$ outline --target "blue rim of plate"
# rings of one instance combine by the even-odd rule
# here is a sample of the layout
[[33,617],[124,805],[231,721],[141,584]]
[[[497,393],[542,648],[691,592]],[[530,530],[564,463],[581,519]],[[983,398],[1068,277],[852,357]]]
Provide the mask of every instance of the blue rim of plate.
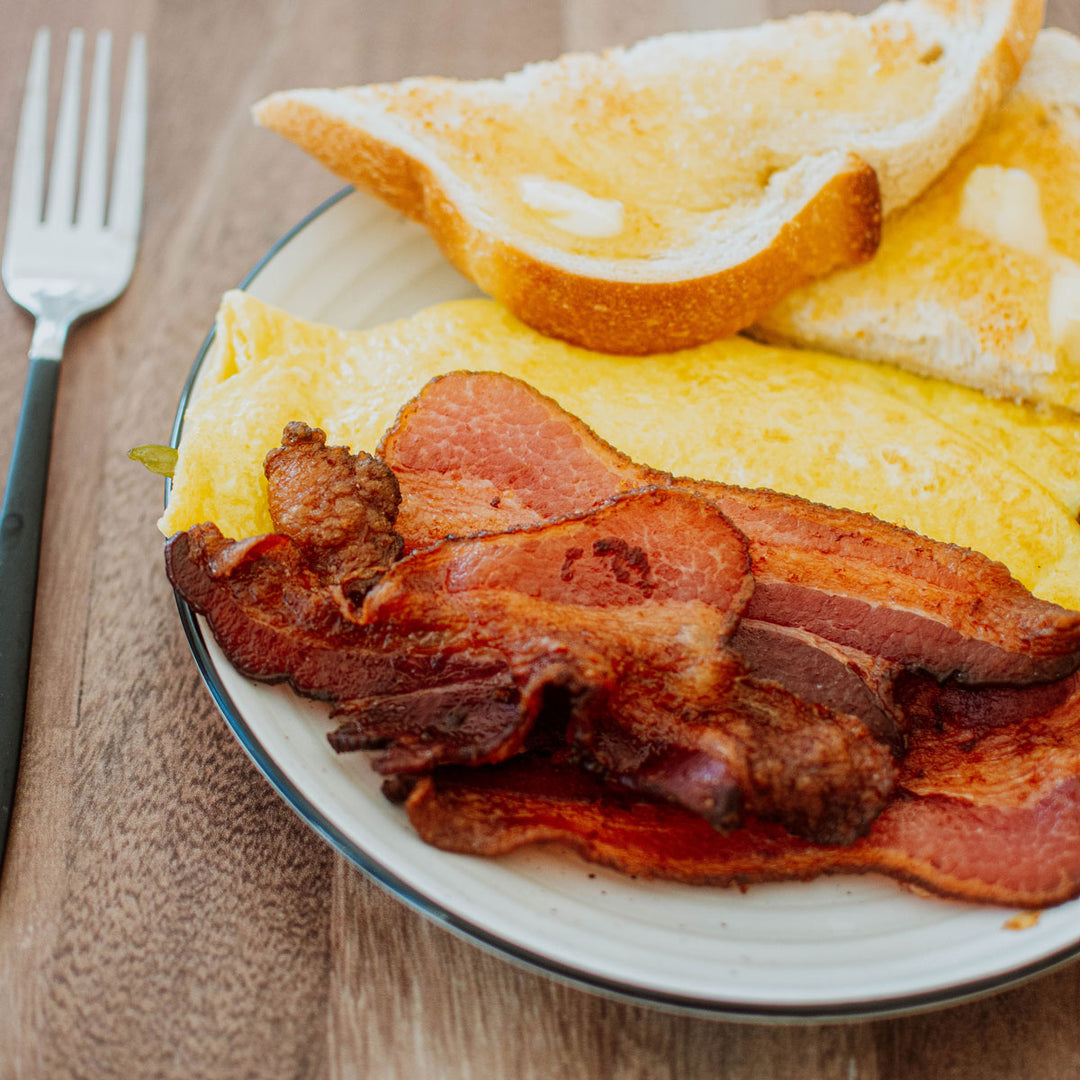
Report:
[[[214,702],[248,756],[282,798],[312,830],[372,880],[404,904],[460,938],[529,971],[540,973],[565,984],[625,1002],[701,1017],[744,1022],[815,1024],[876,1019],[914,1014],[967,1002],[1022,984],[1062,966],[1080,956],[1080,941],[1041,959],[1000,974],[928,992],[842,1003],[813,1005],[768,1005],[669,993],[597,976],[535,953],[486,930],[431,900],[373,857],[317,810],[255,736],[224,684],[211,657],[196,613],[179,595],[175,595],[181,622],[199,672]],[[319,205],[275,242],[236,287],[244,291],[266,265],[307,226],[355,190],[346,186]],[[170,445],[177,448],[189,395],[216,334],[213,326],[202,344],[182,391],[171,432]],[[171,480],[165,480],[165,503],[171,491]]]

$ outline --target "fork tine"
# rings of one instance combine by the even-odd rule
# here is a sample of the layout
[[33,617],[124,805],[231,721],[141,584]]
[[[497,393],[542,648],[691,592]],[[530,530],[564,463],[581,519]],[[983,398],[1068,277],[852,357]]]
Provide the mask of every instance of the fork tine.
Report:
[[112,37],[110,31],[102,31],[97,34],[82,166],[76,223],[81,226],[101,227],[104,223],[106,199],[109,89]]
[[27,78],[18,134],[10,206],[9,236],[13,235],[13,226],[37,223],[41,221],[44,181],[44,169],[46,138],[50,36],[48,28],[41,28],[36,33]]
[[46,223],[70,224],[73,217],[77,159],[83,40],[83,31],[76,29],[69,34],[60,108],[57,123],[45,216]]
[[109,229],[134,243],[137,238],[141,218],[146,128],[146,105],[147,87],[145,34],[134,34],[130,44],[114,169],[108,221]]

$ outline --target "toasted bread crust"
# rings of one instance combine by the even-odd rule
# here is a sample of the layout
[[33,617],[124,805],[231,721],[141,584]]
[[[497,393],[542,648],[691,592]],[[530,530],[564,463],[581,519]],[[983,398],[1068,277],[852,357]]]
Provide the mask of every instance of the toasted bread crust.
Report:
[[[1030,62],[1010,95],[922,200],[886,222],[879,257],[858,270],[815,283],[785,299],[748,332],[760,340],[822,349],[863,359],[894,363],[917,373],[970,386],[994,397],[1028,401],[1080,411],[1080,379],[1051,336],[1048,310],[1053,264],[961,227],[957,213],[967,175],[980,164],[1029,170],[1039,183],[1041,205],[1059,256],[1080,259],[1080,233],[1070,224],[1080,148],[1080,38],[1053,28],[1040,33]],[[923,244],[923,236],[937,238],[934,245]]]
[[[1013,0],[1009,14],[995,48],[985,56],[975,73],[967,94],[961,96],[923,141],[901,151],[896,161],[867,154],[868,159],[878,172],[884,194],[883,211],[886,216],[908,204],[927,188],[942,171],[942,164],[933,153],[935,143],[946,138],[958,150],[973,138],[985,118],[1000,102],[1019,77],[1027,61],[1044,18],[1045,0]],[[928,4],[947,18],[964,6],[963,0],[927,0]]]
[[[911,7],[911,18],[927,32],[961,51],[966,39],[952,40],[947,28],[977,13],[994,36],[992,49],[983,40],[976,63],[941,75],[945,88],[929,116],[913,118],[860,138],[852,153],[834,150],[802,159],[809,166],[778,210],[741,222],[750,240],[711,258],[681,263],[645,258],[572,257],[508,226],[477,201],[464,180],[406,131],[409,125],[368,123],[379,112],[378,93],[409,94],[414,89],[437,84],[441,92],[457,93],[452,80],[420,80],[379,89],[357,116],[310,97],[313,92],[273,95],[256,106],[256,120],[301,146],[337,174],[426,226],[450,262],[524,321],[542,332],[602,352],[641,354],[677,350],[722,337],[752,325],[794,288],[833,270],[863,263],[876,251],[883,214],[912,200],[931,182],[1018,77],[1042,18],[1043,0],[922,0]],[[519,73],[536,83],[560,79],[564,61],[573,66],[584,59],[571,57]],[[896,13],[889,4],[883,10],[886,37]],[[898,8],[901,26],[909,9]]]
[[864,262],[877,250],[881,224],[879,188],[874,170],[852,154],[846,164],[798,213],[781,227],[772,243],[744,262],[711,275],[674,282],[626,282],[577,274],[558,268],[477,227],[460,212],[429,168],[397,147],[305,103],[277,97],[263,104],[259,121],[302,146],[335,174],[370,192],[428,229],[444,254],[462,272],[528,324],[545,333],[591,349],[631,355],[677,350],[724,337],[749,325],[795,287],[836,268]]

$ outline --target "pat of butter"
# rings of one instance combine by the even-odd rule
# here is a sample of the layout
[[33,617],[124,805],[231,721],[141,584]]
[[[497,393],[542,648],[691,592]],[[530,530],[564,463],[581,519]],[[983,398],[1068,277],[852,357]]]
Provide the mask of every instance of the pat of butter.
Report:
[[623,229],[625,211],[621,201],[598,198],[573,185],[537,176],[524,176],[519,179],[519,190],[522,200],[529,208],[549,216],[550,223],[567,232],[586,238],[602,238],[617,236]]
[[1069,264],[1056,271],[1051,280],[1049,300],[1049,318],[1052,337],[1056,347],[1064,349],[1069,362],[1080,367],[1080,264],[1070,260],[1061,259],[1060,262]]
[[979,166],[970,173],[962,192],[959,222],[961,226],[978,232],[988,239],[1037,257],[1045,257],[1049,252],[1048,235],[1041,207],[1038,185],[1032,176],[1024,170],[997,166]]
[[1024,170],[997,166],[979,166],[970,173],[962,192],[959,225],[978,232],[988,239],[1044,260],[1052,270],[1048,303],[1048,314],[1052,340],[1055,348],[1064,350],[1068,363],[1080,366],[1080,264],[1052,250],[1041,206],[1038,185],[1032,176]]

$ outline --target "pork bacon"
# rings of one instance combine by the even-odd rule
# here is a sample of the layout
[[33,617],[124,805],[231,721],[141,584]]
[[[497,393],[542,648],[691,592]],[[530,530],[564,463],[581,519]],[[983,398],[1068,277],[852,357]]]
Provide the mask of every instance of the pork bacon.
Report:
[[586,510],[616,493],[643,486],[674,486],[694,491],[718,507],[748,538],[756,589],[746,616],[759,622],[803,630],[824,640],[944,679],[954,676],[972,684],[1041,682],[1063,677],[1080,667],[1080,614],[1034,598],[1000,565],[975,552],[931,540],[864,514],[825,507],[791,495],[681,479],[637,464],[597,437],[586,425],[524,382],[496,373],[455,373],[434,379],[409,403],[381,442],[378,453],[396,473],[403,495],[398,528],[410,550],[449,536],[501,530]]
[[614,783],[679,803],[723,830],[740,826],[745,811],[781,821],[797,834],[847,843],[864,832],[891,792],[894,772],[890,756],[857,718],[804,702],[781,687],[748,679],[739,660],[721,644],[729,638],[752,587],[742,537],[712,505],[692,494],[672,489],[644,489],[619,496],[586,514],[533,527],[447,541],[408,556],[393,567],[366,598],[361,616],[364,624],[389,632],[434,635],[454,649],[498,649],[533,692],[550,687],[570,693],[565,737],[578,759]]

